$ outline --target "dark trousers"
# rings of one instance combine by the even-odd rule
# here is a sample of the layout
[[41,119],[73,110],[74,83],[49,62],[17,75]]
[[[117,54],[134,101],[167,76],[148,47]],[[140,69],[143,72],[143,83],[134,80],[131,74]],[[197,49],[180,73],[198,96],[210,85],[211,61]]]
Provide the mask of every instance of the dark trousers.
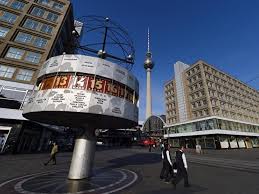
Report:
[[189,185],[188,178],[187,170],[183,167],[182,168],[178,168],[177,171],[176,177],[174,181],[172,181],[176,184],[179,183],[183,178],[184,180],[184,185],[187,186]]
[[170,164],[165,160],[163,160],[163,166],[161,170],[160,177],[162,180],[164,177],[165,181],[169,181],[171,177],[172,173],[172,168]]
[[47,163],[44,164],[47,164],[51,161],[53,161],[54,164],[56,164],[56,154],[52,154],[50,157],[50,158]]

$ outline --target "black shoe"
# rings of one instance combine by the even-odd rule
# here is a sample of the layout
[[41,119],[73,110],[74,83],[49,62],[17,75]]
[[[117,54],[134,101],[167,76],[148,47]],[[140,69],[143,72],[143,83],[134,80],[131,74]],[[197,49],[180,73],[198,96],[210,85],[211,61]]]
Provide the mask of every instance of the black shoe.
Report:
[[165,181],[166,184],[170,184],[170,182],[169,181]]
[[44,166],[48,165],[46,164],[48,163],[44,163]]

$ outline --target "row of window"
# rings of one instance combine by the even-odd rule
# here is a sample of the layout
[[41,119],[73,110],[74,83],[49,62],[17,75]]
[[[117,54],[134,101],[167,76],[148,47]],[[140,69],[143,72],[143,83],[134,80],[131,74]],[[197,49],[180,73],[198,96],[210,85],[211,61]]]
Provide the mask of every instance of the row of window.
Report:
[[0,10],[0,20],[6,22],[10,24],[12,24],[16,21],[17,17],[18,16],[14,14],[6,11]]
[[[17,80],[27,81],[31,81],[32,77],[33,77],[34,71],[25,69],[18,69],[18,71],[15,78]],[[13,76],[15,72],[17,69],[14,67],[12,67],[4,65],[0,65],[0,77],[7,78],[13,78]]]
[[258,98],[259,96],[259,94],[255,91],[247,87],[246,85],[239,81],[231,77],[230,76],[220,72],[206,65],[204,65],[205,73],[206,78],[210,79],[214,81],[224,85],[224,86],[229,87],[229,88],[242,93],[244,92],[247,94],[245,95],[250,95],[256,98]]
[[52,12],[48,11],[45,10],[38,7],[34,7],[31,12],[32,13],[30,14],[38,17],[43,18],[47,20],[52,22],[56,22],[57,21],[59,16],[56,14]]
[[201,82],[194,84],[191,86],[189,86],[190,91],[194,91],[203,87],[203,85],[202,80]]
[[205,93],[204,90],[199,90],[201,91],[198,91],[190,95],[190,100],[194,100],[200,98],[200,97],[204,97]]
[[[53,26],[42,23],[32,19],[26,19],[26,20],[22,26],[28,29],[39,31],[44,33],[51,34],[53,30]],[[0,10],[0,20],[8,23],[12,24],[16,21],[17,17],[18,16],[9,12]]]
[[174,89],[173,85],[174,87],[173,82],[173,81],[169,83],[165,86],[165,90],[173,90]]
[[196,73],[200,71],[200,69],[199,65],[195,65],[197,66],[193,67],[186,72],[187,77],[188,76],[191,76]]
[[175,117],[173,118],[168,118],[167,121],[169,124],[176,123],[177,122],[177,118]]
[[195,82],[200,79],[201,79],[201,73],[199,73],[195,75],[188,79],[189,84],[191,84]]
[[205,110],[193,111],[192,112],[192,117],[194,118],[198,118],[206,116],[210,115],[209,114],[208,109],[203,109]]
[[21,60],[25,60],[24,61],[36,64],[40,62],[41,56],[41,54],[35,52],[23,50],[24,49],[13,48],[15,47],[10,47],[7,52],[5,56],[5,57],[13,59]]
[[0,4],[3,5],[10,7],[17,10],[22,10],[24,8],[25,4],[24,2],[16,0],[0,0]]
[[175,103],[170,103],[168,104],[167,105],[167,110],[170,109],[174,109],[176,107]]
[[[15,38],[15,42],[23,43],[27,44],[32,45],[39,48],[44,48],[47,44],[48,40],[44,38],[40,37],[34,36],[30,34],[22,32],[19,32]],[[0,37],[4,38],[6,36],[10,29],[5,27],[0,26]]]
[[173,90],[168,90],[170,91],[166,91],[166,96],[168,96],[174,94]]
[[62,11],[64,7],[64,4],[61,3],[56,1],[48,0],[40,0],[36,1],[40,4],[42,4],[42,5],[50,7],[59,11]]
[[171,96],[166,98],[168,102],[169,101],[174,101],[175,100],[174,96]]
[[15,40],[16,42],[28,44],[35,46],[39,48],[44,48],[47,44],[47,39],[40,37],[34,36],[30,34],[22,32],[19,32],[16,37]]
[[213,108],[212,110],[215,116],[216,115],[220,115],[227,118],[236,119],[246,121],[252,122],[256,123],[259,122],[259,118],[257,117],[255,116],[257,115],[252,114],[249,116],[244,114],[244,112],[240,113],[235,110],[234,111],[234,112],[229,111],[229,109],[224,110],[217,108]]
[[198,108],[204,106],[208,105],[207,104],[207,103],[206,99],[202,99],[204,100],[200,100],[192,103],[191,104],[192,109]]
[[233,103],[239,106],[240,106],[244,107],[242,108],[243,110],[247,109],[249,111],[254,111],[251,109],[254,109],[258,106],[254,103],[256,102],[250,103],[251,102],[246,102],[246,101],[239,98],[228,96],[230,95],[223,94],[223,93],[212,90],[209,90],[209,95],[212,97],[216,97],[216,98],[229,103],[233,104]]
[[28,29],[39,31],[44,33],[51,34],[53,30],[53,26],[42,23],[32,19],[26,19],[25,24],[24,22],[23,27],[27,28]]

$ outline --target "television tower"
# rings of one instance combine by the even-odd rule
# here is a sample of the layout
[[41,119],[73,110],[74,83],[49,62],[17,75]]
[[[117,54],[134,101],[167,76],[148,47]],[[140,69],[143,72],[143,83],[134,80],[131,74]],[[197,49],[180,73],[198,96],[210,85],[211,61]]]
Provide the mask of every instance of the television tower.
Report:
[[144,67],[146,70],[147,79],[146,88],[146,119],[150,117],[152,114],[152,104],[151,87],[151,71],[154,66],[154,63],[152,61],[152,53],[150,51],[150,38],[149,27],[148,30],[148,34],[147,39],[148,37],[147,44],[147,49],[146,58],[144,63]]

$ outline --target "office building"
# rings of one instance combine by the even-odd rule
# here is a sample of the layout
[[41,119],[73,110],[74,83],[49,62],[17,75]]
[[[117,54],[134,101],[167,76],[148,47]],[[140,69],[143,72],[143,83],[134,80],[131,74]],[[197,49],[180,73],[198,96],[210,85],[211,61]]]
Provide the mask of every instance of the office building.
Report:
[[[39,150],[47,144],[51,134],[55,133],[55,130],[48,131],[49,129],[44,126],[34,123],[33,124],[22,117],[22,109],[32,92],[38,74],[41,67],[42,63],[52,56],[60,55],[65,52],[70,53],[76,52],[76,43],[79,35],[74,24],[72,5],[70,1],[66,0],[0,0],[0,127],[1,147],[0,152],[3,151],[6,144],[17,152],[29,152],[33,150]],[[82,30],[82,24],[78,21],[74,23]]]
[[190,148],[198,144],[205,148],[242,148],[259,147],[259,92],[241,81],[231,76],[200,60],[191,66],[180,62],[175,63],[174,68],[175,75],[173,80],[168,81],[165,85],[167,135],[165,135],[175,147],[181,144],[188,144]]

